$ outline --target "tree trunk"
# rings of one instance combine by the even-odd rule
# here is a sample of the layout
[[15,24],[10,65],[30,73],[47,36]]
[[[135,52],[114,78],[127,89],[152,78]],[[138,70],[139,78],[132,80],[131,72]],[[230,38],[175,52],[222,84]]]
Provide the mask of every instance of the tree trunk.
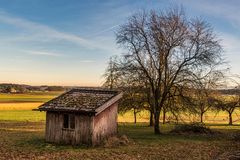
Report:
[[160,111],[156,111],[154,114],[154,133],[156,134],[160,134],[159,120],[160,116]]
[[134,122],[136,125],[137,121],[137,116],[136,118],[137,114],[136,116],[137,113],[135,107],[134,109]]
[[202,111],[200,114],[200,122],[203,123],[203,117],[204,113]]
[[163,108],[163,124],[167,123],[166,122],[166,111],[164,106]]
[[160,97],[159,94],[159,90],[157,89],[155,90],[154,91],[154,95],[153,93],[154,97],[154,107],[153,105],[154,113],[154,133],[156,134],[160,134],[160,129],[159,125],[160,115],[161,109],[163,105],[162,104],[160,108],[159,102],[158,102]]
[[234,124],[232,122],[232,114],[233,113],[229,112],[229,125],[230,125]]
[[150,117],[149,122],[149,126],[153,126],[154,124],[153,116],[154,118],[153,113],[150,109]]

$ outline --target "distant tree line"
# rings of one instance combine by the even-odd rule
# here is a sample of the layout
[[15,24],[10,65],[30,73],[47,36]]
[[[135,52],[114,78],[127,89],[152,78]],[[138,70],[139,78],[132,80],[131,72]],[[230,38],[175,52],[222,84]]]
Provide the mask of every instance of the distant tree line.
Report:
[[68,89],[70,87],[56,86],[32,86],[28,85],[14,84],[0,84],[0,93],[23,93],[39,91],[64,91]]

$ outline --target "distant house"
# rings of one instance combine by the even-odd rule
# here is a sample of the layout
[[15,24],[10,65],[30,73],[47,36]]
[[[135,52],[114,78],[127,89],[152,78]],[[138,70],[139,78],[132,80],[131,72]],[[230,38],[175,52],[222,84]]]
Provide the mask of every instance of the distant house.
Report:
[[17,93],[17,90],[15,88],[11,87],[10,89],[10,93]]
[[73,89],[46,103],[41,106],[37,109],[41,111],[46,111],[46,126],[45,137],[47,142],[52,142],[57,143],[77,145],[84,144],[91,145],[95,145],[99,144],[102,140],[108,137],[117,133],[117,120],[118,100],[122,97],[122,93],[115,91],[99,89],[93,89],[79,88],[77,89]]

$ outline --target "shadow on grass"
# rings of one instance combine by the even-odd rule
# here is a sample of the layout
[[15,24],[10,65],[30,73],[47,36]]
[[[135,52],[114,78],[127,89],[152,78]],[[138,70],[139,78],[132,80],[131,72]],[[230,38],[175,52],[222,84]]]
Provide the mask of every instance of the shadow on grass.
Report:
[[206,126],[212,127],[210,126],[217,126],[215,127],[219,126],[230,127],[240,127],[240,124],[231,124],[233,125],[225,124],[218,124],[210,123],[206,123]]
[[172,143],[186,141],[212,141],[223,140],[226,135],[223,134],[219,132],[216,132],[216,134],[193,134],[195,133],[189,134],[174,134],[169,132],[174,128],[175,124],[168,124],[160,125],[161,127],[160,129],[162,133],[159,135],[154,134],[154,129],[153,127],[149,127],[147,123],[140,123],[136,124],[130,123],[120,123],[119,126],[119,134],[123,134],[127,135],[130,139],[132,139],[138,143],[150,143],[154,144],[161,143]]

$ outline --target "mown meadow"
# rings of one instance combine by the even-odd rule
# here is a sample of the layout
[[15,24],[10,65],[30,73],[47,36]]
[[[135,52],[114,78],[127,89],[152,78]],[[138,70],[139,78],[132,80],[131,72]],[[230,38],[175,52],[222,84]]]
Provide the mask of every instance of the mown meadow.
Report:
[[[235,135],[240,132],[240,121],[238,115],[240,112],[238,110],[234,116],[234,125],[231,126],[227,125],[227,115],[223,112],[217,114],[213,112],[206,113],[206,126],[210,128],[216,133],[212,134],[178,134],[169,132],[177,125],[173,123],[161,124],[162,135],[153,135],[153,128],[148,126],[148,114],[145,110],[137,115],[138,124],[133,124],[133,115],[130,111],[125,114],[119,114],[119,136],[125,135],[128,139],[123,143],[118,143],[113,140],[107,141],[103,145],[94,147],[82,146],[75,146],[57,145],[44,142],[45,112],[32,111],[32,109],[53,98],[61,93],[31,93],[29,94],[0,94],[0,159],[100,159],[132,159],[190,159],[227,159],[239,155],[240,151],[240,133],[238,139]],[[186,119],[191,120],[192,118],[185,117]]]

